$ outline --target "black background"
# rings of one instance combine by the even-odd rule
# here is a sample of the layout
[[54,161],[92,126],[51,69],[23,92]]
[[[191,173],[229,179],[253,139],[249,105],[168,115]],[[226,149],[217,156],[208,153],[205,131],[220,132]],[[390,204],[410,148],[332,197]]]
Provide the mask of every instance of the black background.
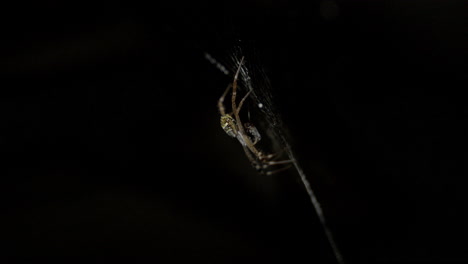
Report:
[[299,179],[293,172],[267,177],[255,174],[241,148],[220,129],[216,101],[230,80],[203,58],[206,51],[223,60],[240,40],[259,53],[266,73],[270,76],[278,106],[289,130],[293,147],[320,200],[345,258],[349,263],[410,261],[467,261],[465,153],[467,30],[466,1],[313,1],[307,4],[296,1],[240,1],[211,2],[115,2],[41,1],[31,5],[19,4],[2,7],[2,17],[0,115],[2,160],[0,190],[3,200],[0,233],[5,246],[1,255],[14,258],[48,256],[139,256],[162,262],[240,263],[248,260],[264,263],[325,263],[335,261]]

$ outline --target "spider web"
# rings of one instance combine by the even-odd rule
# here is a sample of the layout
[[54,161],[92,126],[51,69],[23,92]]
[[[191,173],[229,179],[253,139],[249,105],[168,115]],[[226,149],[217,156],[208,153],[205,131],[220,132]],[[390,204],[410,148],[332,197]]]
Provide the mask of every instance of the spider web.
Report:
[[[275,106],[272,88],[269,79],[257,61],[258,59],[256,54],[247,54],[238,46],[233,49],[227,62],[220,63],[209,54],[205,52],[205,58],[226,75],[234,76],[236,70],[240,67],[238,82],[238,91],[244,93],[251,91],[250,99],[253,104],[261,113],[259,120],[261,122],[262,130],[267,132],[269,139],[269,144],[272,144],[270,151],[283,151],[287,158],[292,161],[295,172],[299,176],[318,217],[323,230],[338,263],[343,264],[344,262],[342,255],[335,241],[333,234],[328,226],[325,215],[306,175],[296,159],[287,135],[287,130],[284,125],[278,110]],[[241,64],[242,57],[244,57],[243,63]],[[228,69],[232,69],[230,73]]]

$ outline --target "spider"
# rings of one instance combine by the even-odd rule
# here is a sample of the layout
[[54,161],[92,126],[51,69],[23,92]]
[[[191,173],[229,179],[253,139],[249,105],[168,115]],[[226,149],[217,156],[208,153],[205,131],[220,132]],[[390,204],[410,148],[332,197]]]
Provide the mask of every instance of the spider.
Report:
[[[255,146],[261,139],[261,136],[256,127],[250,123],[242,123],[239,114],[242,107],[245,101],[249,96],[253,90],[248,91],[237,105],[236,101],[237,91],[237,84],[238,76],[244,60],[243,56],[240,61],[232,83],[230,83],[218,101],[218,106],[221,117],[221,126],[226,133],[231,137],[236,138],[241,144],[246,154],[254,168],[260,172],[269,175],[288,169],[291,166],[287,166],[273,171],[266,171],[270,166],[275,165],[287,164],[293,162],[290,160],[286,160],[276,161],[274,156],[278,157],[280,155],[270,154],[265,154]],[[224,105],[224,100],[226,96],[232,88],[232,98],[231,96],[232,109],[232,113],[226,113]]]

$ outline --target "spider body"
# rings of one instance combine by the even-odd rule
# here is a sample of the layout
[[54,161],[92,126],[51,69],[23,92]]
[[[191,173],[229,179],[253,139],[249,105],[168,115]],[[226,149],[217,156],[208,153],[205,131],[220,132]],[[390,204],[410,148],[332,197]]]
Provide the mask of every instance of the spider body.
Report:
[[245,123],[244,126],[247,132],[251,138],[252,142],[254,145],[261,140],[261,135],[257,129],[253,124],[249,123]]
[[[289,166],[272,171],[267,171],[270,165],[274,165],[287,164],[293,162],[290,160],[275,161],[277,160],[273,159],[279,155],[270,154],[266,155],[255,146],[261,139],[261,135],[255,126],[250,123],[242,123],[239,113],[245,100],[248,98],[252,91],[247,92],[238,104],[236,103],[237,89],[237,79],[244,59],[243,56],[240,62],[232,84],[229,84],[225,91],[218,101],[218,106],[221,117],[220,121],[222,129],[231,137],[237,138],[243,147],[244,151],[251,162],[253,167],[255,168],[260,172],[269,175],[289,168]],[[227,114],[223,103],[226,96],[232,88],[232,95],[231,99],[232,109],[232,114]]]
[[[231,137],[237,138],[239,141],[243,146],[247,146],[248,143],[245,141],[244,137],[238,128],[237,124],[235,120],[231,115],[227,114],[221,116],[221,126],[226,133],[227,134]],[[248,135],[249,138],[253,145],[255,145],[261,138],[261,136],[257,129],[254,125],[249,123],[245,123],[244,126],[245,131]]]

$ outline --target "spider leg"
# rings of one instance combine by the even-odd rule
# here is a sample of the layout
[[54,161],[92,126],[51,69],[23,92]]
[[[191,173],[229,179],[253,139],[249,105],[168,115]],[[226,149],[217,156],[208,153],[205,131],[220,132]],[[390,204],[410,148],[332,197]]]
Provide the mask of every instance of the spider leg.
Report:
[[293,160],[291,159],[277,161],[276,159],[278,159],[284,151],[284,149],[274,154],[270,154],[262,157],[263,163],[268,166],[274,165],[289,164],[293,162]]
[[237,113],[238,115],[240,111],[244,102],[250,94],[251,94],[252,90],[249,90],[249,91],[242,99],[239,104],[237,108]]
[[233,111],[234,111],[238,113],[236,105],[237,87],[237,82],[241,67],[243,63],[244,57],[242,57],[239,63],[239,65],[237,70],[234,76],[234,79],[232,85],[233,90],[232,95],[232,107]]
[[294,162],[291,160],[283,160],[279,161],[268,161],[264,163],[267,165],[273,165],[288,164]]
[[225,113],[224,100],[227,94],[232,87],[232,86],[233,85],[229,84],[224,92],[220,98],[219,97],[218,103],[218,107],[221,115],[225,115]]
[[262,169],[262,167],[257,159],[254,158],[254,155],[247,146],[243,145],[244,152],[246,153],[246,157],[247,156],[251,163],[255,168],[255,169],[260,170]]
[[283,147],[283,149],[275,153],[271,154],[269,154],[265,156],[266,160],[274,161],[280,157],[284,153],[285,149]]
[[270,175],[272,175],[288,169],[291,168],[292,165],[287,165],[289,166],[286,166],[282,168],[272,171],[267,171],[265,174],[269,176]]

